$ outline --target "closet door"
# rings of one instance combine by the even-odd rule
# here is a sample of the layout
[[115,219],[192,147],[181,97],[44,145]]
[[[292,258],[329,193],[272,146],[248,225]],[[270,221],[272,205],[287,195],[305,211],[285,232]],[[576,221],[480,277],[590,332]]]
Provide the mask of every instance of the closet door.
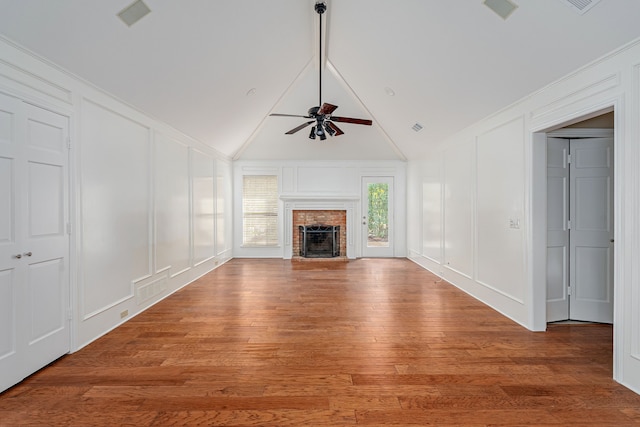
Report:
[[68,149],[69,127],[68,118],[8,96],[0,95],[0,390],[4,390],[69,351],[70,346],[69,323],[69,241],[67,226],[69,212],[68,189]]
[[547,305],[547,322],[561,321],[569,319],[569,214],[569,140],[560,138],[548,138],[547,145]]
[[606,323],[613,323],[613,303],[614,279],[613,275],[614,197],[613,153],[614,147],[613,138],[587,138],[585,139],[572,139],[570,143],[571,156],[570,201],[571,222],[570,241],[570,266],[569,271],[571,293],[570,306],[570,319]]

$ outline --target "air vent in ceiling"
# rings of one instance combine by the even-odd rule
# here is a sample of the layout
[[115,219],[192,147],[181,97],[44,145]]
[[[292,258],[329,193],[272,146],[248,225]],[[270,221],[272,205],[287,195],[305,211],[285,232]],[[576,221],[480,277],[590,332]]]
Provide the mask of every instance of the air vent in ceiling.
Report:
[[148,6],[141,0],[137,0],[131,4],[118,13],[118,15],[125,24],[130,27],[137,22],[146,15],[151,12]]
[[412,128],[415,132],[419,132],[422,128],[423,130],[423,126],[418,123],[415,123],[412,127]]
[[566,5],[580,14],[584,14],[598,3],[601,1],[599,0],[559,0]]
[[505,20],[516,10],[518,6],[510,0],[484,0],[484,4],[494,12]]

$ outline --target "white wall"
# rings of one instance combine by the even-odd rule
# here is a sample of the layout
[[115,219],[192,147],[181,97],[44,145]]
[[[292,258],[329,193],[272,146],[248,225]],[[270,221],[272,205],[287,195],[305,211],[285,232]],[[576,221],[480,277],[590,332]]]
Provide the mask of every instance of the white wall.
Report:
[[408,229],[422,231],[408,234],[409,257],[529,329],[544,330],[546,326],[545,298],[546,214],[545,132],[615,109],[615,264],[614,379],[640,392],[640,316],[637,309],[640,305],[639,263],[640,229],[636,224],[640,213],[640,190],[638,168],[640,161],[640,40],[622,48],[539,91],[444,141],[432,143],[433,150],[425,160],[414,159],[408,163]]
[[7,41],[0,39],[0,91],[70,117],[72,126],[70,143],[71,195],[71,233],[70,276],[72,327],[72,350],[78,349],[224,262],[231,258],[232,181],[230,160],[201,143],[138,111]]
[[[286,213],[285,202],[298,203],[298,206],[311,206],[315,208],[326,205],[328,209],[347,209],[351,218],[347,218],[348,228],[348,246],[352,245],[352,249],[346,248],[353,259],[361,256],[361,227],[348,227],[352,224],[361,224],[356,219],[361,217],[361,194],[362,178],[366,176],[387,177],[394,177],[394,224],[396,232],[394,236],[395,257],[406,257],[406,164],[401,161],[268,161],[236,161],[234,165],[234,242],[233,257],[264,257],[291,258],[290,234],[286,228]],[[281,201],[279,212],[279,246],[270,248],[251,248],[242,246],[242,177],[249,174],[262,175],[277,175]]]

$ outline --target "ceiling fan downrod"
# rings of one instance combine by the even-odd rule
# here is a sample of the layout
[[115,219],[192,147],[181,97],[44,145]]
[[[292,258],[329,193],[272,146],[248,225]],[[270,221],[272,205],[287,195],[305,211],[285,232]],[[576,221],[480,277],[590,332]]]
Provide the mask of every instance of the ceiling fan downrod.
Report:
[[323,67],[322,60],[323,56],[322,47],[322,16],[326,10],[326,3],[322,2],[317,2],[314,7],[316,12],[319,14],[319,56],[318,54],[319,60],[319,101],[318,106],[322,106],[322,65]]

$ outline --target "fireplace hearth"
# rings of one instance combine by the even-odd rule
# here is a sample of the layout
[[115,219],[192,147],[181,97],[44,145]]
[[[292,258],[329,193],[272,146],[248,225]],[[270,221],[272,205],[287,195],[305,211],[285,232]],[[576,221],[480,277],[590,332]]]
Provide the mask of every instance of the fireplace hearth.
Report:
[[331,258],[340,256],[340,226],[315,224],[311,225],[303,225],[299,226],[299,243],[300,251],[299,256],[307,258]]

